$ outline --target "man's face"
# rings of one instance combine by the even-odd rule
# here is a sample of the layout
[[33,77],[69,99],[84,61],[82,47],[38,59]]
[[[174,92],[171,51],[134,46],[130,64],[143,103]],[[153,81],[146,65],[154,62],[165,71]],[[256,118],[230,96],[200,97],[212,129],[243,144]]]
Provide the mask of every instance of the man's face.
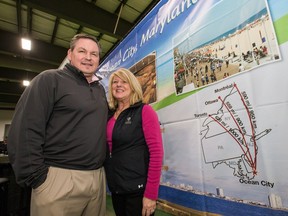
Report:
[[69,49],[68,52],[68,58],[71,64],[83,72],[86,78],[92,77],[92,76],[96,70],[99,64],[99,48],[97,44],[93,40],[84,38],[82,38],[77,41],[73,50]]

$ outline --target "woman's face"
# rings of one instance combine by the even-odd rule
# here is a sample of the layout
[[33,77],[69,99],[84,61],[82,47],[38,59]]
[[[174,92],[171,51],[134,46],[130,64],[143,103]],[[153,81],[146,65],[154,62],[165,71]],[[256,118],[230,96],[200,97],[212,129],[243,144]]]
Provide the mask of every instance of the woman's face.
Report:
[[124,81],[120,78],[118,76],[114,76],[113,80],[112,81],[112,91],[113,97],[119,101],[124,102],[129,102],[130,95],[132,90],[131,89],[130,85],[125,81]]

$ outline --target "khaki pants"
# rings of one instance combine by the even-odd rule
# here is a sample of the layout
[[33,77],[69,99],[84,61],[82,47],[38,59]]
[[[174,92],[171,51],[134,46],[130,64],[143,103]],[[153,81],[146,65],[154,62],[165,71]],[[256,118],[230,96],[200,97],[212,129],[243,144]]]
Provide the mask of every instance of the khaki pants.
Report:
[[65,169],[53,167],[50,167],[47,177],[44,183],[37,188],[32,190],[31,201],[31,216],[106,216],[106,184],[104,168],[100,168],[97,170],[86,171]]

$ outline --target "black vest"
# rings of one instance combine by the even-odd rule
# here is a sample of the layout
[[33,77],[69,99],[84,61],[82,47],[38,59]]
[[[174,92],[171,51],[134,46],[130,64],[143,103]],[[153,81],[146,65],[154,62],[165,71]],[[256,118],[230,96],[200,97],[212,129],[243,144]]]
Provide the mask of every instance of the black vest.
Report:
[[112,136],[112,153],[111,155],[108,149],[106,161],[104,165],[106,173],[109,190],[113,193],[118,193],[120,194],[144,191],[147,179],[149,159],[149,151],[145,139],[142,126],[142,111],[144,104],[138,102],[121,113],[115,123]]

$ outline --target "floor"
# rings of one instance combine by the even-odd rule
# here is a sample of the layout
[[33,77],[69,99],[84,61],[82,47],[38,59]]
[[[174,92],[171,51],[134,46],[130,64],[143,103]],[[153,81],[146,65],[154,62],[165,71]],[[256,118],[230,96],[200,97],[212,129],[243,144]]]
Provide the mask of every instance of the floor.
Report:
[[[108,194],[107,197],[107,209],[106,216],[115,216],[115,212],[114,214],[112,203],[111,198]],[[171,214],[166,213],[160,210],[155,209],[157,210],[156,211],[154,215],[157,216],[171,216]]]

